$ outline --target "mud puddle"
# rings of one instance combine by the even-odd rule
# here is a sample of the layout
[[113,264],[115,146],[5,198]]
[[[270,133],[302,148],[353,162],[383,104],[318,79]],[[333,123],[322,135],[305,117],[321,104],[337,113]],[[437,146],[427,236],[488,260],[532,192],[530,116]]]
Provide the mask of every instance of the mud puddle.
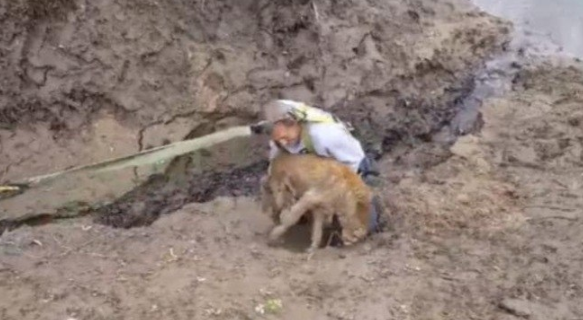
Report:
[[483,123],[480,111],[483,101],[491,97],[503,95],[512,86],[512,80],[521,67],[519,63],[518,51],[513,48],[487,62],[485,67],[476,74],[473,85],[473,89],[469,95],[458,103],[456,107],[458,111],[449,124],[434,136],[433,140],[437,142],[454,143],[457,137],[478,131],[480,130]]

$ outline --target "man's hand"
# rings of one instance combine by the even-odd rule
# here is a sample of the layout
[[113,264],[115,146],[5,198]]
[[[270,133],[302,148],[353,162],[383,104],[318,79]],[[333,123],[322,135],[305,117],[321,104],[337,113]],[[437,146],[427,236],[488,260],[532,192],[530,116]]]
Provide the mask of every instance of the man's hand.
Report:
[[270,123],[267,121],[261,121],[257,123],[250,126],[251,130],[253,134],[270,134],[272,127],[271,123]]

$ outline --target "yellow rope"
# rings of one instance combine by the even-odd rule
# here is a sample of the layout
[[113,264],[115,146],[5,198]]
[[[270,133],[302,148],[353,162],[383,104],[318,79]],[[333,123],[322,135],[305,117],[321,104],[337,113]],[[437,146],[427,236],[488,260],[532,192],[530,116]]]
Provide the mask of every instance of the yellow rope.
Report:
[[4,192],[19,191],[20,191],[20,187],[14,186],[10,186],[6,185],[4,186],[0,186],[0,193]]

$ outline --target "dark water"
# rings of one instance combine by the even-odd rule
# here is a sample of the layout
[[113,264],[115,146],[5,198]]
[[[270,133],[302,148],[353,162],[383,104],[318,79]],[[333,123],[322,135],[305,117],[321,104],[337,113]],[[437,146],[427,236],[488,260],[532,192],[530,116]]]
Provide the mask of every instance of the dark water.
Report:
[[487,62],[486,67],[477,74],[474,82],[475,88],[471,94],[460,104],[458,113],[452,120],[449,127],[438,134],[435,139],[443,141],[454,141],[457,136],[471,133],[479,123],[480,109],[482,102],[488,98],[503,94],[511,88],[511,80],[519,70],[523,59],[534,56],[566,56],[578,58],[583,58],[583,0],[472,0],[473,3],[486,12],[510,21],[514,24],[514,34],[508,50],[500,55]]
[[515,25],[517,41],[521,42],[525,45],[538,47],[544,54],[558,53],[564,55],[583,58],[583,0],[472,0],[474,4],[489,13],[512,21]]

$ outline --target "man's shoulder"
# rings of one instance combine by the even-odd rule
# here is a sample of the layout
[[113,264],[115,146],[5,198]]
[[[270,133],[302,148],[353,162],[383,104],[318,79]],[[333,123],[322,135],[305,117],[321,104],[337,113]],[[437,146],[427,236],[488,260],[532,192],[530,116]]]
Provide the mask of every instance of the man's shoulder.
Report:
[[341,123],[313,123],[309,124],[309,129],[311,134],[319,134],[332,132],[337,133],[339,132],[348,133],[348,132],[345,128]]
[[310,136],[314,142],[321,141],[327,141],[336,139],[341,138],[345,135],[351,135],[341,124],[337,123],[311,123],[309,127]]

